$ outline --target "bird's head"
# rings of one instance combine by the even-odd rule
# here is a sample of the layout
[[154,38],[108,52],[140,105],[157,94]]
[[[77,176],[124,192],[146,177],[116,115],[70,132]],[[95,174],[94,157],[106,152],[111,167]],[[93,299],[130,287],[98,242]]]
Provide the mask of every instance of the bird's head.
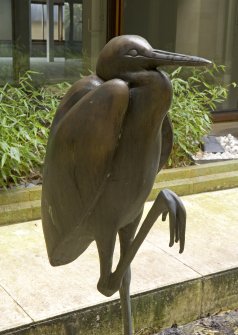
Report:
[[109,80],[115,78],[125,78],[127,73],[137,72],[145,70],[153,70],[160,66],[170,65],[187,66],[198,66],[211,64],[211,62],[203,58],[164,51],[153,49],[149,43],[142,37],[135,35],[123,35],[114,38],[109,41],[102,50],[99,55],[96,68],[96,72],[98,76],[105,80]]

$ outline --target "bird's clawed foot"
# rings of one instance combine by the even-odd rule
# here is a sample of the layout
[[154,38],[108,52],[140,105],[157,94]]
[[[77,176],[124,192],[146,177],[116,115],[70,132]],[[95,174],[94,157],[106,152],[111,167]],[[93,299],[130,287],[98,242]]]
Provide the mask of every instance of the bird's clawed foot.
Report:
[[[107,268],[107,271],[102,271],[97,287],[99,292],[108,297],[112,296],[116,292],[120,289],[122,280],[130,264],[151,228],[156,221],[158,216],[162,214],[162,218],[164,221],[169,213],[170,240],[169,247],[173,246],[174,242],[180,242],[180,248],[179,252],[182,253],[184,249],[185,241],[186,216],[186,212],[182,202],[175,193],[167,189],[160,192],[156,199],[143,223],[133,241],[130,245],[127,251],[121,260],[120,260],[116,269],[113,273],[110,272],[111,268]],[[104,265],[103,261],[101,265]]]
[[163,200],[165,208],[167,208],[163,211],[162,216],[162,220],[165,221],[168,213],[169,215],[170,237],[170,241],[169,246],[172,247],[174,243],[175,242],[180,242],[180,248],[179,252],[182,253],[184,249],[185,241],[186,216],[186,212],[183,203],[175,193],[167,189],[161,191],[158,198],[156,199],[160,198],[159,201]]

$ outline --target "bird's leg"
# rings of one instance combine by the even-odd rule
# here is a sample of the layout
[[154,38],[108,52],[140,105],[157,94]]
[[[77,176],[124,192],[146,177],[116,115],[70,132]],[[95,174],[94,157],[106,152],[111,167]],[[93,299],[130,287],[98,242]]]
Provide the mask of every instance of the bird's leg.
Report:
[[[124,327],[124,335],[132,335],[133,333],[131,309],[130,292],[131,273],[130,264],[123,277],[120,289],[119,289],[121,305],[123,325]],[[141,218],[142,212],[141,215],[133,222],[123,228],[119,230],[120,246],[120,261],[122,261],[128,250],[133,241],[135,233]]]
[[98,234],[98,237],[96,237],[96,240],[99,257],[100,265],[100,277],[97,286],[98,291],[102,293],[102,294],[106,296],[110,296],[116,292],[117,290],[113,292],[110,289],[108,285],[112,272],[113,256],[115,245],[117,232],[114,232],[110,234],[112,236],[109,236],[110,231],[108,231],[104,233],[106,234]]
[[111,295],[117,291],[120,287],[121,281],[129,266],[136,254],[139,248],[143,242],[159,215],[169,213],[170,239],[169,245],[172,246],[176,240],[176,242],[180,241],[180,253],[183,252],[185,240],[186,212],[184,207],[180,199],[176,194],[169,190],[165,189],[159,193],[150,210],[142,224],[136,236],[124,257],[119,262],[115,271],[110,275],[108,284],[107,285],[107,292]]

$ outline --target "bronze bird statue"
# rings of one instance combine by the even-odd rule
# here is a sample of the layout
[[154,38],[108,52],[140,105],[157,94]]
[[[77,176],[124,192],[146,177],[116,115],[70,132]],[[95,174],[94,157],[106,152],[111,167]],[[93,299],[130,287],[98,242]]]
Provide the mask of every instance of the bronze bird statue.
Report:
[[[43,173],[42,202],[42,215],[43,229],[50,263],[54,266],[63,265],[72,261],[82,254],[92,241],[96,241],[100,263],[100,276],[97,287],[100,292],[106,296],[110,296],[119,290],[121,301],[125,335],[132,335],[132,326],[129,287],[130,283],[130,264],[158,216],[169,214],[170,238],[170,247],[176,241],[180,241],[180,252],[184,250],[185,236],[186,214],[182,201],[170,190],[162,190],[158,195],[150,211],[136,234],[146,200],[152,188],[156,176],[167,160],[172,147],[173,135],[171,124],[167,113],[171,104],[172,92],[170,79],[160,70],[160,66],[170,65],[189,66],[206,65],[210,62],[202,58],[157,50],[153,49],[144,38],[133,35],[122,35],[109,41],[99,55],[96,68],[96,74],[85,77],[73,84],[63,99],[57,111],[50,131]],[[112,272],[112,261],[117,233],[120,241],[120,259],[114,272]]]

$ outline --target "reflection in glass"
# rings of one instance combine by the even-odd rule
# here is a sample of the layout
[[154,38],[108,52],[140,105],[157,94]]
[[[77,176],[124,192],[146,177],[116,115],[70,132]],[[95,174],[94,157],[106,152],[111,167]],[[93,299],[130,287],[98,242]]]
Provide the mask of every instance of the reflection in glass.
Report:
[[47,6],[45,1],[31,1],[31,35],[32,39],[31,46],[31,69],[45,73],[47,81],[65,80],[73,81],[79,78],[81,74],[87,74],[95,69],[95,61],[99,52],[106,42],[106,26],[107,0],[88,0],[84,2],[81,0],[72,0],[62,1],[57,0],[54,4],[53,26],[54,30],[53,52],[54,56],[47,64],[46,55],[47,27]]
[[12,37],[11,14],[11,2],[8,0],[1,0],[0,3],[0,84],[4,84],[6,81],[10,81],[12,77]]
[[[123,27],[122,33],[127,34],[138,34],[146,38],[154,47],[170,51],[198,55],[209,59],[219,64],[223,64],[227,66],[226,73],[222,80],[228,84],[234,81],[238,82],[238,26],[237,22],[238,12],[238,0],[198,0],[194,1],[188,0],[124,0]],[[217,109],[238,109],[238,104],[237,89],[230,88],[229,100]]]

